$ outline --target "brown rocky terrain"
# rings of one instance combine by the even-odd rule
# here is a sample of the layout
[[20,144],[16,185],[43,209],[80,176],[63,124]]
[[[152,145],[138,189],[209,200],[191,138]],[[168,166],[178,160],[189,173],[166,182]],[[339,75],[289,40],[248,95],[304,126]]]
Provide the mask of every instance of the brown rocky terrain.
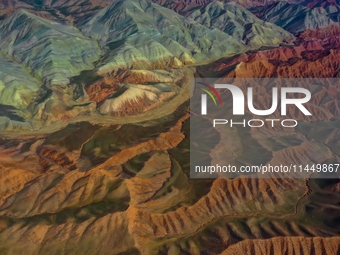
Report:
[[[337,1],[294,1],[258,0],[254,1],[166,0],[83,0],[79,1],[53,0],[0,0],[0,158],[0,255],[76,255],[80,254],[127,255],[174,255],[293,254],[336,255],[340,253],[340,178],[323,179],[308,173],[305,179],[292,174],[271,174],[263,178],[248,178],[241,176],[213,179],[190,179],[190,122],[193,118],[189,102],[194,77],[221,79],[254,78],[306,78],[329,78],[324,84],[302,84],[314,94],[307,107],[314,115],[307,118],[294,108],[288,108],[288,116],[301,121],[296,128],[231,129],[227,132],[219,127],[214,131],[219,141],[208,156],[213,163],[256,165],[260,158],[271,164],[312,164],[316,162],[335,163],[340,162],[339,136],[340,92],[339,88],[340,48],[338,17],[339,7]],[[255,84],[256,108],[264,108],[271,104],[269,83]],[[202,137],[202,146],[210,146],[210,137]]]
[[[27,254],[92,254],[99,251],[103,254],[168,254],[210,252],[207,254],[231,254],[248,250],[253,253],[270,251],[295,249],[300,250],[299,245],[303,243],[317,252],[326,250],[331,254],[339,248],[337,238],[322,239],[313,236],[332,236],[339,230],[322,222],[323,217],[334,218],[334,214],[326,210],[335,202],[325,201],[316,207],[319,199],[317,193],[310,198],[311,191],[318,190],[315,186],[309,187],[304,179],[244,179],[191,180],[186,176],[187,168],[186,158],[188,141],[186,137],[188,116],[182,110],[176,113],[176,118],[164,120],[162,124],[154,127],[132,126],[101,127],[83,123],[69,126],[65,129],[39,139],[27,137],[18,141],[5,139],[1,141],[1,197],[0,204],[1,234],[1,250],[5,254],[22,254],[25,249]],[[324,184],[317,184],[324,191],[334,195],[333,201],[340,199],[334,189],[324,188]],[[325,208],[318,220],[313,218],[317,209]],[[129,130],[133,135],[129,137],[120,136]],[[141,132],[149,139],[139,141]],[[278,236],[301,236],[272,239]],[[319,248],[318,242],[328,244]],[[255,239],[241,242],[245,239]]]
[[339,241],[337,237],[329,238],[310,238],[288,237],[283,237],[279,238],[274,238],[266,240],[254,240],[244,241],[232,246],[220,255],[248,254],[250,255],[253,254],[255,255],[260,254],[276,254],[280,255],[289,254],[309,254],[307,255],[338,254],[339,252]]

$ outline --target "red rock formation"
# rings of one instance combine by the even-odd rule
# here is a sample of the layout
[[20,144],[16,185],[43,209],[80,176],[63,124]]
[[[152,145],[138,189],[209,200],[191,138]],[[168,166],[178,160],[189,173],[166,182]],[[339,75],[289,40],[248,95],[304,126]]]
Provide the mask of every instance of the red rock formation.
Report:
[[[302,39],[297,46],[291,47],[281,47],[242,55],[228,59],[222,59],[214,63],[210,67],[210,71],[217,71],[223,73],[227,77],[259,78],[264,77],[309,78],[331,78],[337,75],[339,68],[338,59],[340,55],[340,51],[338,49],[340,45],[340,41],[338,36],[320,36],[323,38],[304,41]],[[314,35],[315,31],[302,35],[308,38],[307,34]]]
[[86,88],[86,91],[89,96],[91,101],[98,103],[102,102],[104,100],[109,96],[115,93],[119,88],[119,82],[118,80],[113,78],[105,77],[93,83]]

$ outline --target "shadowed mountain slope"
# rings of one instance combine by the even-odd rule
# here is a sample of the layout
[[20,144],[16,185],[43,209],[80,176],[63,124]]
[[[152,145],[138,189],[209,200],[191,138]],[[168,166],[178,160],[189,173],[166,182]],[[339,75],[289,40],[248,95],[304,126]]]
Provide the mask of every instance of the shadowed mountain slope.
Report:
[[[219,3],[208,5],[206,14],[202,14],[202,18],[195,16],[187,18],[181,16],[168,9],[144,0],[129,0],[125,1],[117,1],[102,10],[80,27],[82,31],[89,36],[99,41],[102,46],[106,46],[113,50],[105,59],[107,63],[102,69],[110,70],[113,66],[125,68],[130,67],[147,69],[160,67],[166,65],[179,68],[183,63],[188,64],[214,58],[233,53],[243,52],[249,49],[258,47],[262,41],[267,45],[276,45],[292,38],[290,34],[278,27],[262,22],[242,7],[235,5],[229,5],[235,8],[229,12],[230,16],[237,15],[250,16],[247,21],[243,21],[237,24],[237,31],[233,32],[233,28],[228,29],[216,23],[209,24],[203,19],[204,15],[213,15],[214,9],[218,9]],[[221,24],[226,19],[225,15],[221,17],[211,17],[211,19],[219,19]],[[246,29],[241,28],[242,24]],[[272,39],[268,40],[270,35]]]
[[24,10],[19,10],[14,14],[0,22],[0,33],[2,38],[0,43],[1,51],[7,58],[12,58],[29,66],[35,75],[41,78],[48,83],[53,84],[67,84],[69,78],[78,74],[83,70],[93,68],[93,62],[98,59],[101,51],[96,42],[87,38],[76,28],[51,21],[36,16]]
[[[196,150],[190,146],[190,126],[193,122],[190,105],[191,80],[196,77],[233,78],[278,77],[303,78],[339,78],[340,62],[340,30],[335,22],[340,12],[336,1],[292,1],[279,3],[275,0],[240,0],[236,1],[184,0],[0,0],[0,255],[207,255],[322,254],[337,255],[340,245],[340,179],[294,179],[295,175],[268,173],[267,178],[245,178],[235,175],[231,178],[205,179],[190,178],[190,153]],[[201,154],[202,159],[209,157],[214,164],[257,166],[262,158],[268,165],[292,164],[297,165],[332,164],[340,161],[340,92],[338,79],[329,79],[327,84],[297,84],[312,91],[312,98],[306,106],[314,115],[306,117],[295,107],[288,107],[288,117],[299,121],[298,127],[284,128],[280,125],[248,128],[221,126],[202,135],[194,146],[212,148],[211,153]],[[254,108],[267,109],[271,102],[272,82],[254,83]],[[260,20],[268,14],[276,24]],[[283,117],[277,112],[267,118],[279,119]],[[263,118],[247,113],[244,118]],[[279,88],[288,85],[279,82],[274,85]],[[233,100],[224,100],[230,107]],[[282,23],[276,21],[281,14]]]
[[22,65],[19,64],[4,58],[1,54],[0,56],[0,104],[13,106],[17,108],[25,109],[31,101],[33,96],[38,90],[41,85],[41,81],[38,79],[33,77],[29,74],[29,70]]
[[335,23],[329,16],[328,12],[323,8],[315,8],[311,9],[301,5],[293,5],[288,3],[282,2],[278,2],[265,11],[264,15],[262,17],[263,20],[273,23],[295,34],[296,33],[301,32],[307,29],[315,29],[329,26],[330,25],[334,25]]
[[281,28],[276,26],[271,23],[264,22],[247,10],[241,6],[234,3],[229,3],[213,2],[187,16],[211,28],[216,28],[249,45],[254,47],[278,45],[283,42],[291,42],[295,38],[290,34]]
[[82,31],[89,36],[99,41],[100,45],[106,46],[113,51],[104,59],[109,63],[104,68],[111,66],[127,68],[135,67],[145,69],[164,67],[165,66],[180,67],[184,62],[191,63],[209,58],[214,58],[234,52],[242,52],[247,48],[234,38],[218,30],[212,30],[196,22],[191,22],[183,17],[168,9],[144,0],[139,1],[133,0],[117,1],[113,3],[99,12],[87,22],[81,26]]

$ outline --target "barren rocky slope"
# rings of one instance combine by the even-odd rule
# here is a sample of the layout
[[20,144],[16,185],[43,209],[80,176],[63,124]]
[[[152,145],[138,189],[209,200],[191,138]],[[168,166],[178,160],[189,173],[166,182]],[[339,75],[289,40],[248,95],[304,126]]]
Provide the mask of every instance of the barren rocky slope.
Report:
[[298,238],[295,237],[291,238],[274,238],[266,240],[244,241],[232,246],[224,252],[221,255],[245,254],[278,254],[278,255],[299,253],[300,255],[307,254],[319,255],[326,254],[335,254],[339,253],[339,238]]
[[[283,42],[291,42],[295,39],[291,34],[272,24],[264,23],[241,6],[232,5],[234,15],[242,14],[250,17],[237,23],[237,31],[228,30],[206,22],[196,17],[186,18],[171,10],[146,0],[127,0],[129,1],[99,2],[91,2],[85,1],[80,3],[60,1],[47,2],[25,1],[28,6],[16,9],[4,1],[3,8],[6,13],[0,22],[1,44],[1,55],[9,61],[15,62],[22,73],[35,83],[27,86],[30,91],[23,96],[15,94],[10,102],[6,102],[12,109],[13,114],[7,114],[1,118],[1,129],[31,129],[36,130],[48,124],[81,116],[119,116],[140,114],[163,104],[178,94],[180,83],[190,78],[177,70],[187,66],[258,48],[264,45],[276,46]],[[77,7],[88,8],[89,12],[83,16],[77,14]],[[123,72],[131,70],[142,70],[138,73]],[[11,71],[16,67],[9,65],[6,69]]]
[[19,10],[14,14],[2,21],[0,25],[0,32],[2,36],[1,44],[1,52],[8,58],[14,59],[30,68],[34,75],[40,78],[48,84],[57,84],[64,85],[69,83],[68,78],[78,74],[85,69],[93,69],[92,63],[98,59],[101,52],[97,43],[85,37],[75,27],[60,24],[43,19],[23,10]]
[[[327,182],[308,183],[303,179],[245,179],[191,180],[188,176],[188,139],[185,135],[188,131],[188,116],[182,107],[175,115],[160,121],[156,126],[151,122],[140,126],[130,125],[102,127],[83,122],[41,138],[29,137],[18,140],[1,140],[1,194],[0,206],[1,230],[0,237],[3,254],[21,253],[36,254],[91,254],[99,250],[104,254],[177,254],[184,253],[195,254],[202,252],[213,254],[242,251],[246,247],[258,247],[256,240],[237,246],[231,245],[246,239],[268,239],[264,248],[271,250],[270,245],[278,243],[267,238],[279,236],[327,237],[338,234],[339,226],[335,224],[340,196]],[[295,239],[283,238],[282,247],[296,247],[302,238]],[[330,244],[324,248],[333,250],[338,247]],[[338,239],[332,239],[336,245]],[[330,197],[327,201],[323,197]]]
[[[314,96],[308,107],[315,114],[306,120],[298,111],[289,111],[290,115],[301,121],[296,129],[233,129],[215,148],[215,156],[229,163],[239,162],[251,165],[260,157],[273,164],[288,158],[296,164],[319,161],[330,163],[340,162],[339,144],[339,85],[335,82],[339,76],[339,53],[338,3],[331,1],[234,1],[201,1],[91,0],[74,1],[0,0],[0,254],[7,255],[146,254],[192,255],[267,254],[339,254],[340,179],[294,179],[289,176],[274,176],[270,178],[190,179],[190,145],[190,82],[192,77],[232,78],[330,78],[327,86],[306,85]],[[263,84],[254,88],[260,95],[256,106],[260,108],[269,105],[268,88]],[[282,14],[293,18],[276,22]],[[296,8],[305,14],[300,17]]]

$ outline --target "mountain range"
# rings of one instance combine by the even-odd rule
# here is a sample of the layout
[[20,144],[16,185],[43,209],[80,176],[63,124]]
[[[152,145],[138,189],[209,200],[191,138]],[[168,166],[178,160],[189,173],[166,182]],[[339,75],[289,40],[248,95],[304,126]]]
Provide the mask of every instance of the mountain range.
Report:
[[[299,125],[289,130],[279,127],[275,129],[235,128],[227,129],[227,136],[217,128],[193,146],[213,147],[213,139],[217,141],[210,153],[201,158],[220,159],[228,163],[254,165],[261,158],[271,164],[284,162],[288,159],[297,165],[318,163],[335,164],[340,161],[339,138],[340,91],[338,82],[340,67],[340,2],[336,0],[237,0],[233,1],[199,0],[0,0],[0,254],[50,255],[94,254],[141,255],[166,254],[172,255],[193,254],[222,255],[237,254],[295,254],[308,255],[339,254],[340,250],[340,187],[338,178],[293,178],[287,175],[270,175],[266,178],[249,178],[241,177],[210,179],[190,179],[190,122],[193,118],[189,100],[195,91],[193,78],[211,78],[215,81],[252,78],[287,78],[306,79],[325,78],[326,84],[306,84],[313,95],[308,107],[314,115],[306,118],[300,111],[289,110],[289,116],[300,121]],[[256,107],[266,107],[270,101],[270,84],[256,84]]]
[[[93,105],[88,99],[96,96],[87,94],[94,90],[90,85],[72,83],[83,79],[78,77],[101,77],[107,81],[123,70],[157,70],[195,65],[230,55],[239,54],[266,46],[274,47],[283,44],[291,44],[296,40],[293,35],[278,26],[261,20],[243,7],[234,3],[211,2],[202,9],[197,10],[186,16],[182,16],[169,9],[146,0],[128,0],[126,1],[115,1],[111,4],[90,2],[76,3],[59,1],[42,3],[33,1],[17,2],[18,6],[24,7],[12,13],[6,13],[0,22],[1,46],[1,56],[21,65],[22,76],[29,75],[34,84],[29,86],[30,92],[23,97],[15,95],[9,105],[15,108],[18,114],[32,125],[42,126],[38,122],[52,122],[85,114],[97,114],[115,115],[128,105],[133,105],[141,101],[150,109],[150,105],[158,105],[160,100],[169,99],[169,96],[160,96],[164,93],[176,93],[174,87],[160,90],[152,96],[148,96],[148,91],[142,86],[136,96],[124,91],[126,87],[111,89],[111,93],[101,98],[94,110],[92,106],[84,111],[78,105]],[[111,97],[113,92],[124,94],[124,99],[109,99],[105,102],[105,97]],[[79,17],[76,10],[80,8],[89,8],[89,14]],[[15,3],[4,2],[2,9],[14,8]],[[27,105],[26,109],[19,109],[22,105]],[[13,123],[17,126],[24,127],[19,123]],[[103,86],[110,87],[105,81]],[[6,87],[5,91],[14,90]]]

